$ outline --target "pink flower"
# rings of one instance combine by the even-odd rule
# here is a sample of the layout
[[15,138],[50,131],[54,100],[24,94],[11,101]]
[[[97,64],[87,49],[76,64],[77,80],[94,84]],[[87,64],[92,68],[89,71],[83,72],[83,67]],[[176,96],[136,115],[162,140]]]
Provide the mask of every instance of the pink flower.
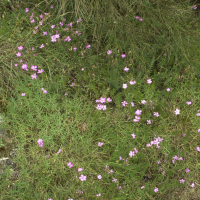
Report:
[[180,110],[176,109],[175,113],[176,115],[180,114]]
[[46,89],[45,91],[44,88],[41,88],[43,91],[43,93],[47,93]]
[[125,57],[127,56],[124,54],[121,55],[123,59]]
[[127,84],[123,84],[123,88],[126,89],[127,88]]
[[15,55],[18,57],[22,56],[21,55],[21,53],[19,52]]
[[86,181],[86,175],[85,177],[82,173],[81,176],[78,178],[82,181]]
[[172,89],[168,88],[165,90],[169,91]]
[[56,153],[58,154],[63,150],[59,149],[60,150]]
[[143,104],[146,104],[146,101],[145,100],[141,100],[142,105]]
[[151,79],[147,79],[147,83],[150,84],[152,83]]
[[184,171],[186,171],[186,173],[190,172],[190,170],[188,168]]
[[147,120],[147,124],[151,124],[151,120]]
[[134,117],[136,118],[132,120],[135,122],[139,122],[140,117],[136,116]]
[[134,102],[131,102],[132,107],[134,107]]
[[193,183],[189,186],[194,187],[195,187],[195,184]]
[[158,188],[154,188],[154,192],[158,192],[160,190]]
[[112,53],[112,50],[108,50],[107,55],[108,53],[108,55]]
[[193,8],[194,9],[196,10],[197,8],[196,4]]
[[123,106],[126,106],[128,104],[125,100],[124,102],[121,102]]
[[82,168],[78,168],[78,172],[82,171],[83,169]]
[[130,157],[131,157],[135,156],[135,152],[134,151],[130,151],[130,154],[129,152]]
[[112,182],[117,182],[117,179],[113,178]]
[[182,179],[181,178],[180,183],[183,183],[183,185],[185,181],[186,180]]
[[141,115],[142,110],[138,110],[138,108],[135,113],[137,115]]
[[112,100],[109,96],[107,99],[107,102],[111,102]]
[[30,79],[37,79],[37,76],[35,72],[34,75],[31,75],[32,78]]
[[97,178],[100,179],[103,177],[101,175],[97,175]]
[[133,137],[134,139],[136,136],[134,133],[130,135]]
[[105,143],[98,142],[98,146],[101,146]]
[[42,48],[44,47],[44,44],[43,44],[39,47]]
[[39,146],[39,147],[43,147],[43,140],[42,139],[38,139],[37,142]]
[[133,85],[137,82],[136,81],[132,81],[132,78],[129,83],[132,85]]
[[129,70],[129,68],[125,67],[124,69],[127,73]]
[[18,46],[18,50],[23,50],[23,47],[21,45],[19,48]]
[[155,116],[159,117],[160,115],[159,116],[158,112],[154,112],[154,116]]
[[66,165],[70,167],[69,168],[73,167],[73,164],[70,162]]

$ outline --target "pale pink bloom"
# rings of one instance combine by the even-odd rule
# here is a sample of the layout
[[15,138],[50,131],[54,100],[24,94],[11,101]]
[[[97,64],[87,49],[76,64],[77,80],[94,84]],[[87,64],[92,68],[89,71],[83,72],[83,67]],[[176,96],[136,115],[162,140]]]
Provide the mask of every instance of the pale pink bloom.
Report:
[[143,104],[146,104],[146,101],[145,100],[141,100],[142,105]]
[[139,122],[140,117],[136,116],[134,117],[136,118],[132,120],[135,122]]
[[107,99],[107,102],[111,102],[112,100],[109,96]]
[[129,68],[125,67],[124,69],[127,73],[129,70]]
[[172,89],[168,88],[165,90],[169,91]]
[[137,115],[141,115],[142,111],[143,110],[139,110],[137,109],[135,113]]
[[159,190],[160,189],[156,188],[155,187],[154,192],[158,192]]
[[37,76],[35,72],[34,75],[31,75],[32,78],[30,79],[37,79]]
[[81,172],[83,169],[82,168],[78,168],[78,172]]
[[129,83],[132,85],[136,84],[136,81],[132,81],[132,78]]
[[135,156],[135,152],[134,151],[130,151],[130,154],[129,152],[130,157],[131,157]]
[[150,84],[152,83],[151,79],[147,79],[147,83]]
[[151,120],[147,120],[147,124],[151,124]]
[[159,116],[158,112],[154,112],[154,116],[155,116],[159,117],[160,115]]
[[185,181],[186,180],[182,179],[181,178],[180,183],[183,183],[183,185]]
[[176,115],[180,114],[180,110],[176,109],[175,113]]
[[184,171],[186,171],[186,173],[190,172],[190,170],[188,168]]
[[42,48],[44,47],[44,44],[43,44],[39,47]]
[[123,84],[123,88],[126,89],[127,88],[127,84]]
[[107,55],[108,53],[108,55],[112,53],[112,50],[108,50]]
[[21,53],[19,52],[15,55],[18,57],[22,56],[21,55]]
[[18,50],[23,50],[23,47],[21,45],[19,48],[18,46]]
[[97,178],[100,179],[103,177],[101,175],[97,175]]
[[98,146],[101,146],[105,143],[98,142]]
[[195,187],[195,184],[193,183],[189,186],[194,187]]
[[81,181],[86,181],[86,179],[87,177],[82,174],[81,175],[79,178]]
[[130,135],[133,137],[134,139],[136,136],[134,133]]
[[37,73],[42,73],[43,71],[43,69],[40,70],[39,69]]
[[117,182],[117,179],[113,178],[112,182]]
[[59,149],[60,150],[56,153],[58,154],[63,150]]

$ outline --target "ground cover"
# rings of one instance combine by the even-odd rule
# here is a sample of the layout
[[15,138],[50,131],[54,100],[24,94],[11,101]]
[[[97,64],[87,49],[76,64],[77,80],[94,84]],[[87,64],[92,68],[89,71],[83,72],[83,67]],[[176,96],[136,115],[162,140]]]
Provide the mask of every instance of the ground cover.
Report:
[[200,149],[200,116],[199,45],[198,5],[194,5],[186,1],[118,1],[75,1],[75,3],[62,1],[34,1],[30,3],[16,2],[4,4],[5,9],[1,9],[0,50],[0,107],[5,122],[1,127],[12,140],[1,138],[0,143],[0,156],[1,162],[6,162],[10,156],[11,147],[17,146],[16,154],[12,159],[19,171],[18,179],[13,180],[10,166],[6,167],[0,177],[1,185],[0,191],[1,199],[137,199],[199,199],[200,189],[199,169]]

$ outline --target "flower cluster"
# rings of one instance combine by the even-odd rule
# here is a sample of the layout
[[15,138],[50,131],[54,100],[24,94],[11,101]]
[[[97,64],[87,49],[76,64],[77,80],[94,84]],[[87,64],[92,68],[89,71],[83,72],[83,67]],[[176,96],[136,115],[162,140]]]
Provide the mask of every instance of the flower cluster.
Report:
[[179,157],[175,155],[172,160],[173,165],[175,162],[175,160],[183,160],[183,158],[182,157],[178,158]]
[[[106,110],[106,108],[107,110],[106,105],[101,105],[104,103],[106,103],[106,99],[105,101],[106,98],[101,97],[100,100],[96,100],[96,102],[100,102],[99,103],[96,108],[99,110]],[[112,100],[109,96],[107,99],[107,102],[111,102]],[[101,102],[102,104],[100,104]]]

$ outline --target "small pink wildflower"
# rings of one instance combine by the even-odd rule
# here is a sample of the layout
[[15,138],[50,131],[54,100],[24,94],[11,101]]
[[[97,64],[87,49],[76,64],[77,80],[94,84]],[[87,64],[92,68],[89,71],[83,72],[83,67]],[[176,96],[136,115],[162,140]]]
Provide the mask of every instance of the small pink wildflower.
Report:
[[156,188],[155,187],[154,192],[158,192],[159,190],[160,189]]
[[185,181],[186,180],[182,179],[181,178],[180,183],[183,183],[183,185]]
[[82,181],[86,181],[86,175],[85,177],[82,173],[81,176],[78,178]]
[[105,143],[98,142],[98,146],[101,146]]

